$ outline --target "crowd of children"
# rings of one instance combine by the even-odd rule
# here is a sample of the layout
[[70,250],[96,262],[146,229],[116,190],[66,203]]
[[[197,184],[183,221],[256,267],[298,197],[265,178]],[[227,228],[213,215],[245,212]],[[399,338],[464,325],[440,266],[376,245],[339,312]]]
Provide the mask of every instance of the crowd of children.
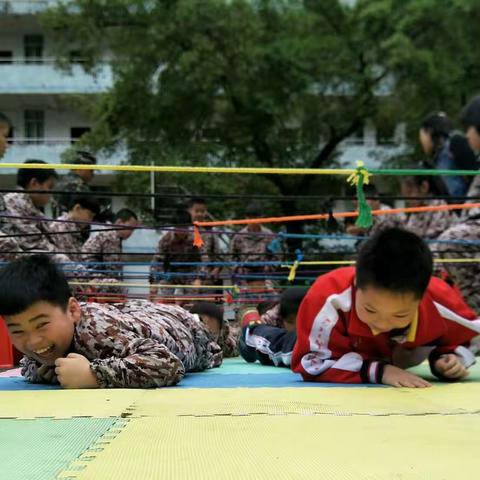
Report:
[[[447,264],[441,280],[434,269],[434,258],[475,257],[480,244],[464,240],[480,241],[479,210],[465,210],[462,214],[440,211],[378,217],[369,230],[347,225],[348,233],[369,237],[358,246],[356,266],[337,269],[319,277],[311,287],[286,287],[278,303],[260,305],[240,311],[236,325],[229,325],[219,304],[199,301],[188,310],[179,305],[161,302],[165,297],[181,295],[185,283],[201,288],[202,282],[220,282],[222,256],[215,231],[206,232],[204,246],[195,248],[192,222],[205,220],[208,212],[204,200],[194,199],[177,217],[178,227],[161,236],[152,262],[150,300],[130,300],[114,303],[80,302],[75,296],[59,263],[79,264],[78,272],[98,274],[97,265],[108,265],[108,276],[121,279],[122,241],[129,237],[139,222],[136,213],[126,208],[118,212],[110,223],[88,231],[99,212],[99,204],[87,191],[90,178],[71,173],[78,187],[68,200],[57,196],[58,219],[48,219],[44,212],[58,177],[54,170],[31,167],[17,171],[17,191],[0,197],[0,257],[6,264],[0,271],[0,311],[15,346],[24,354],[22,373],[30,382],[57,382],[67,388],[132,387],[144,388],[174,385],[187,373],[220,366],[222,358],[239,354],[247,361],[287,367],[300,374],[306,382],[379,383],[399,387],[428,387],[430,383],[407,370],[427,359],[433,374],[441,381],[459,381],[467,375],[480,348],[478,266]],[[420,130],[420,141],[432,169],[477,169],[472,151],[480,151],[480,96],[466,107],[463,115],[470,151],[463,136],[452,135],[445,113],[427,117]],[[401,178],[401,193],[410,207],[443,205],[455,197],[477,197],[480,183],[459,175],[442,182],[438,176],[411,176]],[[232,273],[269,274],[270,266],[241,265],[279,258],[272,244],[272,231],[259,224],[243,229],[232,237],[229,254],[237,266]],[[378,191],[372,186],[365,191],[372,209],[387,209],[379,199]],[[6,121],[0,118],[0,156],[5,151]],[[258,206],[250,205],[245,212],[247,217],[261,217]],[[192,266],[177,265],[179,261],[198,265],[192,275]]]

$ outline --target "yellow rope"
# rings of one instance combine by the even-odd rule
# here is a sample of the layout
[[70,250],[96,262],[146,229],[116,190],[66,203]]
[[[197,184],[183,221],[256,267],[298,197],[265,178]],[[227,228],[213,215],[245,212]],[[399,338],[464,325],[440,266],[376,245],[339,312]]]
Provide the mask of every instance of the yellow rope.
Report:
[[92,170],[140,172],[205,173],[240,174],[268,174],[291,175],[350,175],[355,173],[357,169],[324,169],[280,168],[240,167],[208,167],[204,166],[200,167],[163,166],[141,165],[99,165],[53,164],[44,164],[6,163],[2,163],[0,168],[23,169],[46,169],[69,170]]

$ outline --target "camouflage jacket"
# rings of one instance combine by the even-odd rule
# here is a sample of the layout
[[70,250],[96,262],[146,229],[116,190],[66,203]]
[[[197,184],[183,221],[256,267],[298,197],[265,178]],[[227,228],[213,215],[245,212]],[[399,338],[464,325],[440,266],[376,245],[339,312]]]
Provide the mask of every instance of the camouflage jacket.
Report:
[[[476,176],[473,180],[471,184],[467,193],[467,197],[480,197],[480,176]],[[478,206],[477,208],[467,209],[461,211],[461,216],[462,220],[466,220],[469,218],[480,215],[480,209]],[[476,203],[480,203],[480,198],[471,199],[471,203]],[[468,200],[464,203],[470,203]]]
[[6,194],[4,198],[7,209],[9,215],[25,217],[33,217],[29,219],[20,219],[14,218],[8,219],[12,229],[12,233],[21,234],[26,236],[16,237],[21,247],[25,250],[30,250],[52,252],[56,251],[56,247],[52,239],[49,235],[48,224],[44,215],[40,210],[36,208],[28,194],[21,191],[18,192]]
[[[478,314],[480,314],[480,264],[479,262],[461,264],[447,263],[443,265],[449,276],[458,287],[468,305]],[[448,229],[437,238],[442,241],[448,240],[467,241],[480,241],[480,219],[475,220],[467,220]],[[480,244],[442,243],[434,243],[436,256],[442,258],[480,258]]]
[[[387,228],[397,227],[398,228],[405,228],[407,221],[407,217],[402,213],[399,214],[374,216],[372,226],[369,232],[372,235],[378,232]],[[380,210],[389,210],[393,208],[389,206],[384,204],[383,204],[380,205]]]
[[[75,326],[71,351],[85,356],[91,363],[91,367],[101,388],[146,388],[168,386],[177,384],[187,372],[200,371],[219,366],[222,362],[222,351],[204,325],[190,313],[178,306],[153,303],[141,300],[135,300],[124,303],[110,304],[81,303],[82,312],[81,319]],[[32,383],[48,383],[45,377],[37,372],[40,365],[31,358],[25,357],[21,363],[23,376]],[[53,378],[50,382],[55,383],[57,378]]]
[[[231,243],[231,251],[232,261],[237,262],[257,262],[274,261],[274,256],[267,248],[275,237],[267,235],[265,236],[253,233],[248,236],[248,227],[245,227],[237,234],[233,236]],[[272,234],[273,232],[269,229],[261,225],[261,233],[266,234]],[[262,269],[263,267],[246,266],[246,270],[255,270]]]
[[[82,252],[81,258],[83,262],[122,262],[122,241],[118,236],[118,230],[106,230],[93,233],[83,245],[81,250]],[[93,270],[99,270],[110,271],[105,275],[121,275],[122,269],[123,271],[122,265],[107,265],[92,265]],[[107,225],[106,228],[112,228],[112,225]]]
[[55,189],[59,191],[73,192],[70,194],[56,194],[53,203],[55,214],[60,215],[68,211],[71,201],[76,194],[79,194],[91,192],[91,188],[89,186],[80,176],[73,172],[70,172],[59,179],[56,185]]
[[[161,274],[193,272],[192,277],[197,277],[208,272],[209,267],[182,265],[171,266],[171,262],[185,262],[194,263],[217,261],[216,255],[219,251],[218,242],[214,235],[206,235],[202,236],[204,243],[200,249],[193,245],[193,232],[189,232],[186,236],[180,237],[170,230],[162,236],[159,240],[150,270],[150,277],[152,282],[156,283],[163,279]],[[183,284],[188,280],[183,276],[173,276],[168,279],[168,283],[177,284]]]
[[56,246],[58,251],[67,253],[72,260],[82,260],[78,253],[80,253],[83,245],[82,235],[80,231],[82,225],[74,223],[64,223],[62,222],[71,220],[67,212],[56,219],[59,221],[49,222],[48,229],[51,234],[51,238]]
[[[458,217],[453,211],[435,211],[429,212],[413,213],[409,214],[405,228],[413,232],[423,238],[433,239],[438,237],[443,232],[458,222]],[[430,200],[424,205],[429,206],[437,206],[447,204],[442,200]]]

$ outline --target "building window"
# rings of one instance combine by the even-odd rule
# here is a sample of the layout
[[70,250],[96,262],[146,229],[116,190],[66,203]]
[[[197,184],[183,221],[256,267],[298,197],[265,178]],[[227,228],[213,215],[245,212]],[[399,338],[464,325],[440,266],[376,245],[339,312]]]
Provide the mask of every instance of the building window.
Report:
[[12,51],[0,51],[0,63],[12,63]]
[[26,63],[41,63],[42,61],[44,45],[44,37],[41,35],[25,35],[24,38],[24,54]]
[[73,144],[77,142],[83,135],[91,131],[91,127],[73,127],[69,130],[71,130],[71,143]]
[[25,116],[25,135],[28,140],[32,143],[42,143],[45,133],[45,124],[44,111],[40,110],[27,110],[24,112]]

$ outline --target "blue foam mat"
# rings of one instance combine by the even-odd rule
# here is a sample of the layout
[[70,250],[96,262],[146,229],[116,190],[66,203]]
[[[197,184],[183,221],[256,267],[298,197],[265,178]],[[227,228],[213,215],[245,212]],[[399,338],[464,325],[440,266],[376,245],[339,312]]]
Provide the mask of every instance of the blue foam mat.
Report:
[[[325,388],[342,386],[343,387],[377,387],[374,385],[351,385],[343,384],[304,382],[300,375],[291,372],[286,369],[282,369],[281,373],[249,374],[216,374],[211,371],[207,373],[201,373],[187,374],[183,380],[175,387],[168,388],[233,388],[237,387],[248,388],[277,387],[304,388],[321,387]],[[0,378],[0,391],[37,390],[48,390],[62,388],[57,385],[33,384],[27,382],[21,377],[13,377],[9,378]]]

